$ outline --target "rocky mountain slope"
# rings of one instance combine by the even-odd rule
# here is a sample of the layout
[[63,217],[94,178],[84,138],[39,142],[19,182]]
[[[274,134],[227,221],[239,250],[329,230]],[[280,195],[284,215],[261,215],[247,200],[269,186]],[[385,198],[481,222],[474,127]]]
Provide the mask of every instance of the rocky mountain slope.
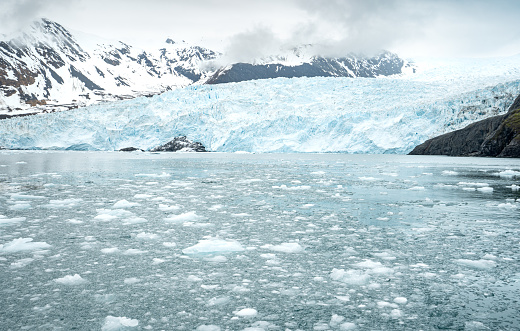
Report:
[[306,58],[295,51],[294,57],[299,60],[297,63],[284,63],[285,58],[274,59],[266,63],[255,64],[245,63],[237,63],[226,66],[218,70],[207,79],[206,83],[211,84],[246,81],[250,80],[283,77],[287,78],[304,77],[367,77],[388,76],[402,73],[405,62],[395,54],[388,52],[382,52],[378,55],[371,57],[362,57],[354,55],[338,58],[329,58],[318,56],[313,56]]
[[460,130],[454,131],[429,140],[418,146],[409,153],[412,155],[438,155],[461,156],[479,156],[502,157],[520,157],[520,96],[518,96],[506,114],[485,119],[472,124]]
[[169,38],[160,50],[145,51],[121,42],[111,42],[86,36],[74,36],[60,24],[45,19],[33,23],[29,30],[7,41],[0,41],[0,112],[9,114],[63,110],[98,102],[130,98],[142,95],[156,94],[172,88],[187,86],[201,79],[204,74],[200,69],[200,63],[215,58],[218,54],[205,48],[175,42]]
[[121,42],[108,41],[80,33],[72,33],[59,24],[47,19],[42,19],[33,23],[29,29],[11,38],[0,36],[0,118],[23,114],[60,111],[105,101],[112,101],[156,94],[169,90],[194,84],[214,84],[267,78],[315,76],[350,77],[372,77],[401,73],[404,63],[397,55],[386,52],[372,58],[357,57],[352,55],[340,58],[328,58],[306,55],[300,48],[258,63],[234,63],[221,67],[215,67],[221,54],[205,48],[175,41],[169,38],[160,49],[143,50]]

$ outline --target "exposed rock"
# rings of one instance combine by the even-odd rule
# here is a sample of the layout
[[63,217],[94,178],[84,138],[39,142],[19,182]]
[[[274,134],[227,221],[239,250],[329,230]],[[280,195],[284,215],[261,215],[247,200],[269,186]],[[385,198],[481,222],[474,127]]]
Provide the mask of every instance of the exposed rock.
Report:
[[128,147],[124,148],[118,150],[121,152],[127,152],[140,151],[144,151],[144,150],[134,147]]
[[520,96],[518,96],[506,114],[489,118],[472,124],[462,129],[433,138],[418,146],[408,154],[412,155],[437,155],[460,156],[481,156],[504,157],[520,157]]
[[161,146],[156,147],[150,150],[150,152],[175,152],[179,151],[184,152],[207,152],[204,146],[199,142],[193,142],[188,140],[186,136],[182,136],[175,138],[171,141]]

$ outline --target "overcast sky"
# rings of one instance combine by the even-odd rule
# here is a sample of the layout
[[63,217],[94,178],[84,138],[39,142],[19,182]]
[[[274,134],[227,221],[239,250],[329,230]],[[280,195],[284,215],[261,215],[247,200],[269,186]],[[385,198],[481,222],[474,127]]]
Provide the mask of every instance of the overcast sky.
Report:
[[404,57],[425,56],[470,57],[507,56],[520,53],[520,0],[254,0],[0,0],[0,32],[9,33],[21,28],[38,17],[46,17],[63,25],[67,28],[97,35],[110,39],[120,40],[143,47],[162,42],[168,37],[187,41],[230,53],[237,57],[244,56],[268,55],[281,48],[310,43],[318,45],[323,55],[341,55],[352,51],[369,53],[384,49],[391,50]]

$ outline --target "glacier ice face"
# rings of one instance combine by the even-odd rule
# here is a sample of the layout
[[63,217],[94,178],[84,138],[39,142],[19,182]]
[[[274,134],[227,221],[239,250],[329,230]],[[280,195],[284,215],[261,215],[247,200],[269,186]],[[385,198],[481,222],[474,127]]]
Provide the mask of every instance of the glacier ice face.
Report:
[[130,146],[147,149],[163,144],[178,136],[186,136],[191,140],[201,142],[209,151],[230,152],[335,152],[358,153],[406,153],[418,144],[434,136],[461,128],[474,121],[505,112],[520,90],[517,67],[518,57],[504,62],[488,63],[453,63],[429,67],[419,63],[417,73],[398,77],[383,77],[374,79],[352,78],[283,78],[208,86],[192,86],[167,92],[150,98],[138,98],[121,102],[100,104],[65,112],[10,119],[0,121],[0,146],[13,149],[51,149],[116,150]]

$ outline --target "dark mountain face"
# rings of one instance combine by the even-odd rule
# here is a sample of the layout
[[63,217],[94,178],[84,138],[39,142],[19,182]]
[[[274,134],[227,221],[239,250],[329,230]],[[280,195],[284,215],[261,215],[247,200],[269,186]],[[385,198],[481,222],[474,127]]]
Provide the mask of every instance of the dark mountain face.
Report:
[[460,156],[479,156],[502,157],[511,157],[520,158],[520,97],[519,95],[506,114],[489,118],[472,124],[460,130],[455,131],[433,138],[418,146],[409,155],[437,155]]
[[302,77],[372,77],[393,75],[402,73],[404,61],[394,54],[385,52],[377,56],[370,58],[361,58],[351,57],[335,58],[313,57],[310,62],[292,66],[281,64],[265,64],[257,65],[245,63],[237,63],[218,70],[205,82],[208,84],[214,84],[245,81],[251,80],[283,77],[287,78]]

